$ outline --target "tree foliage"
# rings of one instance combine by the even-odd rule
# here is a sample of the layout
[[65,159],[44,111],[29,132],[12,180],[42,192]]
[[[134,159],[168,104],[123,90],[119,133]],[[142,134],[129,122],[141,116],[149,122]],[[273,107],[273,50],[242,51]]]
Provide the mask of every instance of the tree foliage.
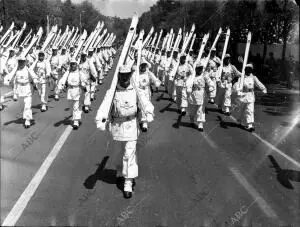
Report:
[[112,32],[117,35],[117,39],[121,39],[127,34],[129,26],[130,20],[122,20],[116,17],[111,17],[105,16],[95,9],[90,1],[84,1],[79,4],[74,4],[71,0],[67,0],[63,2],[60,0],[2,0],[0,3],[0,20],[4,27],[4,31],[14,21],[17,29],[20,29],[26,20],[27,27],[25,34],[32,28],[35,33],[41,25],[46,32],[47,20],[47,14],[50,19],[50,25],[58,24],[60,28],[64,29],[68,25],[80,28],[80,17],[81,19],[82,29],[86,29],[89,33],[94,29],[98,21],[104,21],[106,29],[108,27],[108,32]]
[[299,9],[295,2],[291,0],[267,0],[263,1],[259,0],[236,0],[216,1],[211,0],[187,1],[163,0],[159,0],[150,10],[142,15],[140,21],[140,26],[148,32],[153,25],[156,30],[164,29],[165,34],[173,27],[177,33],[179,27],[190,29],[193,22],[196,24],[196,34],[202,34],[209,32],[214,37],[221,26],[224,30],[228,26],[231,30],[231,42],[236,43],[246,41],[248,31],[253,32],[253,38],[252,42],[257,43],[283,43],[285,38],[289,42],[299,42],[299,34],[295,34],[295,26],[299,25]]

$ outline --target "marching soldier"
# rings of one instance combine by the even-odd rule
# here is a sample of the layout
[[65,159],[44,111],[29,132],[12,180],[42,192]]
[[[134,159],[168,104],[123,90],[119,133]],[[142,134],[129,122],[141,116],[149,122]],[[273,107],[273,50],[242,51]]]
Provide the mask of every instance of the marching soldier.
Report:
[[164,69],[164,73],[163,78],[164,76],[164,82],[165,92],[168,93],[169,93],[169,89],[168,91],[169,85],[169,68],[171,64],[172,59],[171,54],[171,52],[169,51],[167,51],[166,62],[165,60]]
[[[12,48],[10,48],[9,51],[9,56],[5,66],[3,70],[4,70],[4,74],[8,74],[14,70],[18,65],[18,61],[15,54],[16,50]],[[18,100],[16,89],[16,85],[14,80],[12,85],[13,89],[13,100],[16,101]]]
[[24,119],[25,120],[24,125],[25,128],[29,128],[31,124],[30,120],[32,120],[32,108],[31,110],[32,102],[32,91],[31,82],[36,83],[37,81],[37,76],[31,69],[26,66],[26,58],[21,56],[20,56],[18,60],[18,67],[11,72],[10,75],[6,75],[12,79],[5,81],[5,84],[9,84],[10,81],[14,81],[16,86],[16,93],[17,97],[23,98],[24,102],[23,120]]
[[98,83],[98,77],[101,66],[100,62],[97,60],[99,59],[94,56],[94,49],[92,48],[90,48],[88,52],[88,56],[87,58],[89,62],[89,64],[93,65],[96,71],[96,74],[95,79],[91,78],[92,79],[91,86],[91,101],[94,101],[95,97],[96,87]]
[[59,81],[58,86],[56,93],[57,96],[64,87],[67,86],[67,98],[70,102],[72,106],[71,110],[72,112],[73,129],[77,130],[79,127],[81,119],[82,112],[80,108],[80,103],[81,89],[85,90],[86,88],[86,79],[80,71],[79,71],[77,63],[75,59],[71,59],[70,62],[70,67],[69,71],[66,71],[65,73]]
[[96,51],[93,56],[94,56],[96,64],[96,66],[98,73],[98,83],[99,85],[103,84],[103,78],[104,80],[103,72],[103,68],[102,64],[103,66],[102,61],[104,60],[100,58],[100,53],[99,55],[100,49],[101,48],[97,48]]
[[230,114],[231,101],[232,87],[232,82],[235,77],[240,77],[241,73],[237,70],[235,66],[230,63],[230,55],[226,54],[224,58],[223,70],[222,71],[221,79],[218,83],[218,93],[219,91],[218,98],[218,106],[224,114],[229,116]]
[[162,83],[163,86],[165,81],[164,74],[164,70],[165,64],[167,59],[166,52],[165,50],[162,50],[162,54],[160,59],[159,60],[157,71],[157,77]]
[[[140,90],[149,101],[151,101],[151,91],[150,87],[152,83],[153,85],[154,83],[155,87],[159,87],[161,83],[161,81],[155,77],[154,73],[153,73],[149,70],[149,66],[148,63],[144,62],[143,61],[140,65],[139,70],[139,78],[133,77],[137,79],[137,85]],[[143,113],[141,113],[141,123],[142,123],[141,127],[143,132],[146,132],[148,129],[148,125],[146,115]]]
[[50,59],[51,72],[52,82],[52,90],[53,90],[57,88],[57,84],[59,79],[60,69],[61,67],[58,52],[58,48],[54,46],[53,48],[52,46],[52,55]]
[[193,71],[193,69],[191,65],[186,62],[186,56],[184,55],[183,54],[180,58],[180,65],[179,65],[174,79],[174,83],[176,91],[178,111],[179,112],[184,116],[186,113],[186,109],[188,106],[186,88],[186,81],[188,78],[188,77],[192,75]]
[[68,66],[69,64],[70,58],[67,53],[66,50],[66,48],[64,47],[62,47],[61,53],[59,57],[59,60],[61,68],[60,71],[61,69],[61,75],[62,75],[68,70]]
[[221,61],[216,55],[216,48],[212,48],[210,58],[208,62],[208,67],[207,69],[209,73],[209,76],[212,81],[214,89],[213,90],[209,92],[209,103],[214,104],[215,102],[217,87],[217,75],[218,67],[220,66],[221,62]]
[[[136,146],[139,133],[137,114],[138,114],[138,107],[141,106],[136,91],[130,81],[132,74],[131,67],[123,65],[120,69],[118,77],[118,83],[114,97],[112,106],[112,110],[110,120],[110,129],[113,139],[115,142],[114,146],[119,157],[116,164],[117,174],[117,185],[123,189],[124,198],[128,199],[132,197],[132,192],[135,185],[135,178],[138,177],[138,166],[136,152]],[[148,112],[146,113],[147,119],[153,118],[153,109],[149,108],[146,108]],[[99,119],[97,113],[96,121],[98,128],[101,128],[102,121],[97,119]]]
[[84,82],[85,86],[85,95],[83,109],[84,112],[87,113],[90,111],[91,99],[91,83],[95,81],[96,81],[97,73],[96,69],[93,63],[88,59],[87,58],[87,54],[82,52],[79,66],[79,70],[83,77]]
[[41,112],[45,112],[48,108],[47,106],[48,98],[48,83],[47,83],[51,73],[51,67],[48,61],[45,60],[45,54],[43,51],[39,51],[41,52],[38,55],[38,60],[35,65],[32,65],[32,68],[35,73],[37,76],[36,84],[38,92],[41,98],[41,104],[42,102],[41,108]]
[[28,68],[29,67],[35,62],[36,58],[36,56],[35,56],[33,48],[31,48],[26,58],[27,64]]
[[204,101],[205,97],[205,87],[208,86],[210,91],[214,89],[213,84],[208,74],[209,73],[204,72],[202,63],[197,63],[195,70],[195,77],[191,87],[187,87],[188,101],[189,105],[188,106],[188,112],[190,119],[192,125],[198,128],[199,131],[203,132],[203,124],[205,121],[205,110],[204,105],[205,105]]
[[174,85],[174,81],[173,75],[174,75],[177,73],[173,71],[176,70],[175,67],[178,63],[179,59],[178,58],[178,49],[177,49],[175,50],[174,50],[171,62],[169,67],[168,74],[168,93],[173,101],[176,101],[176,89]]
[[252,74],[253,70],[253,65],[251,64],[247,64],[245,70],[245,74],[242,92],[240,92],[238,99],[241,108],[240,109],[240,115],[238,119],[238,121],[242,126],[242,122],[245,118],[246,122],[246,128],[249,132],[253,132],[255,130],[253,126],[254,120],[254,109],[255,97],[254,88],[255,86],[259,88],[265,95],[267,92],[267,90],[265,86],[261,83],[257,77]]

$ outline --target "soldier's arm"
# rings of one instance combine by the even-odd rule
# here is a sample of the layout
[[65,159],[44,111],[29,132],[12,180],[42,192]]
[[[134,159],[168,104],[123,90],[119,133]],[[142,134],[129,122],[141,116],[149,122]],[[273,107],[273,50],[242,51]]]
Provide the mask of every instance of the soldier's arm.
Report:
[[51,73],[51,67],[49,62],[47,61],[45,61],[46,67],[46,77],[50,77]]
[[243,74],[239,71],[237,69],[233,64],[232,66],[235,78],[236,77],[241,77],[242,75]]
[[157,87],[159,87],[161,85],[161,81],[157,78],[155,77],[154,73],[153,73],[149,70],[148,69],[148,73],[151,83],[152,83]]
[[204,75],[205,84],[208,86],[210,91],[212,91],[214,89],[214,85],[213,82],[209,76],[209,74],[205,74],[207,75]]
[[66,83],[69,73],[69,71],[66,71],[58,82],[57,88],[58,86],[57,93],[57,95],[60,91],[61,90],[62,90]]
[[97,77],[97,71],[93,62],[92,61],[88,61],[88,62],[90,69],[91,74],[94,78],[95,80]]
[[259,89],[263,91],[263,93],[267,93],[267,89],[266,88],[260,81],[256,76],[252,76],[254,77],[254,85],[259,88]]
[[37,84],[38,77],[36,73],[30,68],[27,68],[28,70],[29,75],[35,84],[36,82]]

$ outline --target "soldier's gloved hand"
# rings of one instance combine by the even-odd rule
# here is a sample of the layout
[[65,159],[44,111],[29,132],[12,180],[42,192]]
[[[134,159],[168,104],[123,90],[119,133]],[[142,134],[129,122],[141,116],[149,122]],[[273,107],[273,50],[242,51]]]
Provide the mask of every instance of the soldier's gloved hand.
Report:
[[102,130],[100,131],[105,131],[106,129],[107,122],[106,121],[104,122],[100,121],[96,121],[96,125],[97,129]]
[[264,94],[267,94],[267,90],[266,89],[262,91]]
[[245,93],[241,91],[237,91],[237,95],[240,96],[244,96],[245,94]]
[[146,116],[147,122],[149,123],[153,121],[154,119],[153,115],[151,113],[147,113]]

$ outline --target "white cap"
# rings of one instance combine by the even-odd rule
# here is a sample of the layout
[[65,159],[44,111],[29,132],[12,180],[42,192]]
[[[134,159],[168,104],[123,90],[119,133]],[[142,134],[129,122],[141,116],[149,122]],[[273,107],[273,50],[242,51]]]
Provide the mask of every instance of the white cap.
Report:
[[26,59],[24,55],[22,55],[18,57],[18,61],[26,61]]
[[76,59],[75,58],[71,58],[70,61],[70,63],[77,63]]
[[247,64],[245,68],[252,68],[253,70],[253,64],[249,63],[251,64]]
[[122,73],[131,73],[132,70],[130,66],[128,65],[122,65],[121,67],[120,65],[119,72]]
[[57,50],[58,49],[57,46],[53,46],[52,49],[53,50]]

